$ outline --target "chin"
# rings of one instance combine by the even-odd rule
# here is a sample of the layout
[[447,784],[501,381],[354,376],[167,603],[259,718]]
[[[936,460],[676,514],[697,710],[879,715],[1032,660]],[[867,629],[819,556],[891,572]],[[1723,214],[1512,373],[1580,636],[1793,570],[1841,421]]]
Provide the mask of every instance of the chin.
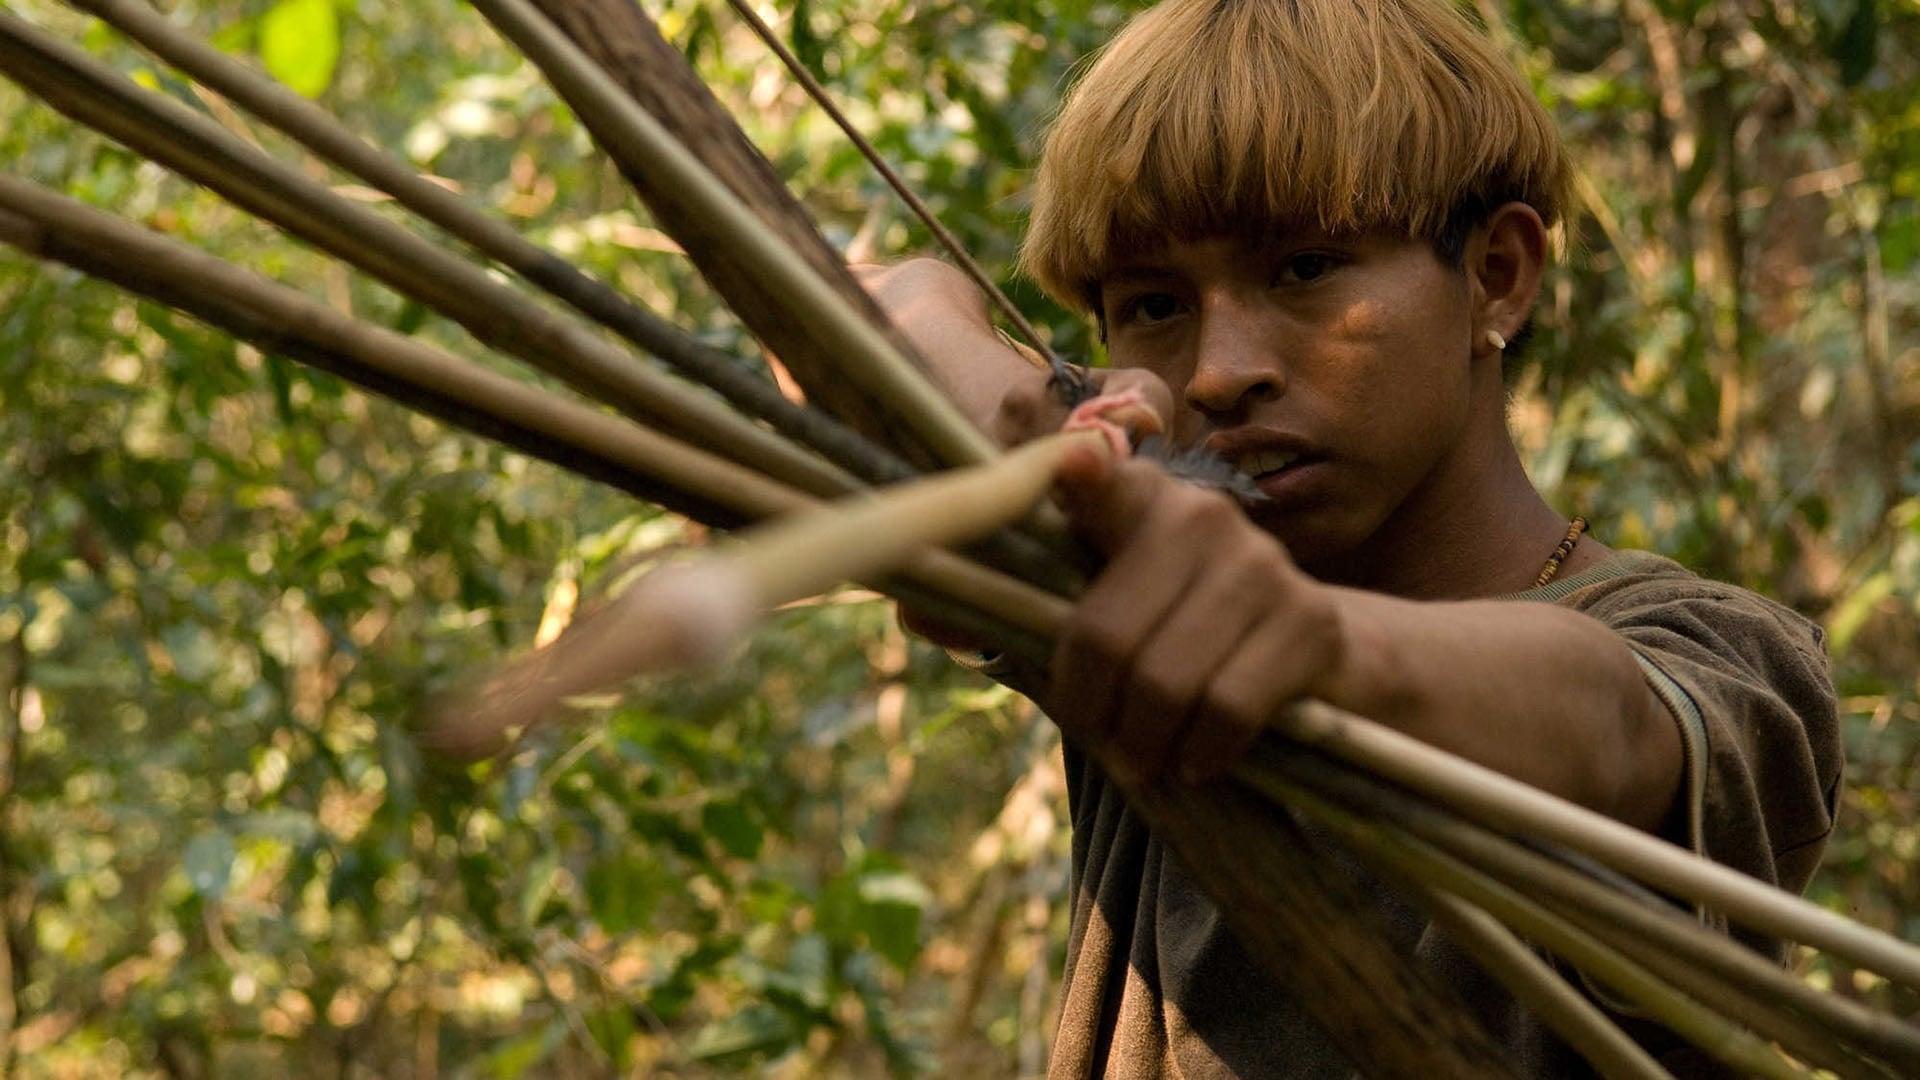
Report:
[[1248,508],[1249,517],[1264,530],[1280,541],[1296,564],[1317,576],[1316,567],[1340,563],[1362,545],[1367,531],[1356,526],[1351,513],[1338,505],[1284,510],[1254,506]]
[[1350,582],[1370,577],[1365,564],[1389,516],[1345,500],[1297,507],[1248,507],[1248,517],[1282,544],[1293,563],[1314,577],[1329,582]]

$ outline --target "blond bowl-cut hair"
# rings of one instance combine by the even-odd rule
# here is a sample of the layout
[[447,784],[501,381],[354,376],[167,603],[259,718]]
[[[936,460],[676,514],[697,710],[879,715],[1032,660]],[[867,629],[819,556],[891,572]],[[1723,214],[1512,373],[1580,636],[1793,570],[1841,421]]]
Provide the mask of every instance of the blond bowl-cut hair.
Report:
[[1022,270],[1053,297],[1073,307],[1097,308],[1097,282],[1116,260],[1156,249],[1170,240],[1222,236],[1258,237],[1289,226],[1312,225],[1336,234],[1390,229],[1439,242],[1448,230],[1507,201],[1524,201],[1554,227],[1570,198],[1572,172],[1560,135],[1520,74],[1451,0],[1167,0],[1133,18],[1103,50],[1070,92],[1046,139],[1035,183],[1031,219],[1021,255]]

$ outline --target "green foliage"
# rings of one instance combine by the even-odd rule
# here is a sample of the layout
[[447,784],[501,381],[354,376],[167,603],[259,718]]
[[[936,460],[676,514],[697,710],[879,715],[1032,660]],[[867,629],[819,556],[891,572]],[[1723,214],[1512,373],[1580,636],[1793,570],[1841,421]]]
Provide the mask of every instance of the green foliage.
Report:
[[331,83],[340,53],[340,31],[335,9],[335,0],[281,0],[262,17],[259,26],[259,58],[269,74],[307,97],[318,97]]
[[[1037,1072],[1062,934],[1063,800],[1048,732],[1022,703],[901,636],[886,607],[850,594],[790,612],[720,674],[633,687],[576,730],[546,734],[500,762],[458,770],[418,755],[403,726],[422,700],[701,534],[621,497],[445,429],[88,281],[0,253],[0,822],[0,1071],[27,1076],[213,1075],[500,1076]],[[1845,696],[1852,775],[1816,899],[1920,940],[1920,634],[1920,279],[1920,8],[1865,0],[1739,5],[1719,0],[1481,0],[1571,137],[1589,183],[1571,254],[1548,284],[1512,415],[1539,481],[1611,542],[1654,548],[1791,602],[1826,624]],[[647,221],[543,83],[461,4],[207,0],[174,5],[176,17],[267,68],[543,242],[715,342],[748,351],[738,329]],[[899,5],[862,2],[763,6],[876,142],[990,267],[1011,261],[1030,151],[1067,71],[1133,8],[1068,0]],[[459,332],[0,86],[0,156],[11,168],[304,288],[357,314],[484,358]],[[674,0],[649,5],[837,240],[860,257],[903,255],[930,242],[720,5]],[[212,107],[150,58],[49,0],[13,6],[186,102]],[[1093,349],[1087,329],[1011,281],[1068,354]],[[1911,1011],[1865,975],[1821,963],[1807,977]],[[291,161],[306,155],[253,127],[250,132]]]

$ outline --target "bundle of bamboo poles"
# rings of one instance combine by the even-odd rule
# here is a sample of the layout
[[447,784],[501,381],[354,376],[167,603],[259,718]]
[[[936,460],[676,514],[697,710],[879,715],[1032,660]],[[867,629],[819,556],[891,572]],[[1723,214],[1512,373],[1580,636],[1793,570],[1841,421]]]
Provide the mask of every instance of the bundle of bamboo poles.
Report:
[[[476,340],[563,380],[578,396],[549,391],[327,308],[298,292],[17,177],[0,176],[0,240],[179,309],[246,341],[722,529],[744,529],[708,560],[662,572],[450,707],[437,733],[448,750],[483,753],[581,691],[631,673],[710,657],[772,606],[859,578],[1038,669],[1087,569],[1044,498],[1064,454],[1107,451],[1105,438],[1071,431],[1001,455],[922,376],[909,350],[690,70],[629,0],[476,0],[475,7],[544,72],[664,227],[806,389],[813,406],[796,406],[736,358],[706,347],[345,130],[326,112],[172,25],[140,0],[73,0],[183,72],[437,227],[477,261],[357,206],[170,98],[141,89],[73,45],[0,11],[0,71],[52,106],[466,327]],[[1811,946],[1920,992],[1920,949],[1361,718],[1309,701],[1288,709],[1229,781],[1201,790],[1170,783],[1127,789],[1133,805],[1188,866],[1255,957],[1288,986],[1366,1074],[1465,1077],[1511,1074],[1499,1051],[1450,992],[1390,948],[1369,917],[1364,884],[1314,855],[1300,824],[1309,821],[1425,905],[1436,921],[1607,1077],[1668,1075],[1565,969],[1741,1072],[1768,1075],[1920,1076],[1920,1026],[1797,981],[1763,955],[1704,927],[1697,912],[1714,911],[1753,935]],[[552,307],[491,274],[491,264],[562,303]]]

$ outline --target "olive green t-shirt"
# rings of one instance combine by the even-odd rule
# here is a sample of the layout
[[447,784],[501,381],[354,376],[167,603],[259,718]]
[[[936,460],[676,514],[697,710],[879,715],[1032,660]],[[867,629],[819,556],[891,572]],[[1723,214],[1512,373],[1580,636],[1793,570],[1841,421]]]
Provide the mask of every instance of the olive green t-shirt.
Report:
[[[1836,706],[1820,630],[1798,614],[1745,590],[1700,578],[1667,559],[1641,552],[1619,552],[1597,567],[1510,600],[1562,604],[1608,625],[1628,643],[1681,730],[1685,751],[1683,839],[1714,860],[1794,892],[1805,888],[1831,829],[1842,764]],[[1353,1071],[1318,1025],[1241,948],[1205,895],[1096,767],[1070,748],[1065,759],[1072,824],[1071,924],[1049,1077],[1186,1078],[1347,1077]],[[1381,911],[1396,948],[1455,990],[1527,1076],[1591,1076],[1586,1065],[1408,903],[1381,886]],[[1681,1076],[1711,1069],[1706,1059],[1654,1026],[1622,1017],[1628,1029]],[[1322,855],[1351,866],[1351,860],[1328,843]],[[1748,941],[1778,955],[1773,942]]]

